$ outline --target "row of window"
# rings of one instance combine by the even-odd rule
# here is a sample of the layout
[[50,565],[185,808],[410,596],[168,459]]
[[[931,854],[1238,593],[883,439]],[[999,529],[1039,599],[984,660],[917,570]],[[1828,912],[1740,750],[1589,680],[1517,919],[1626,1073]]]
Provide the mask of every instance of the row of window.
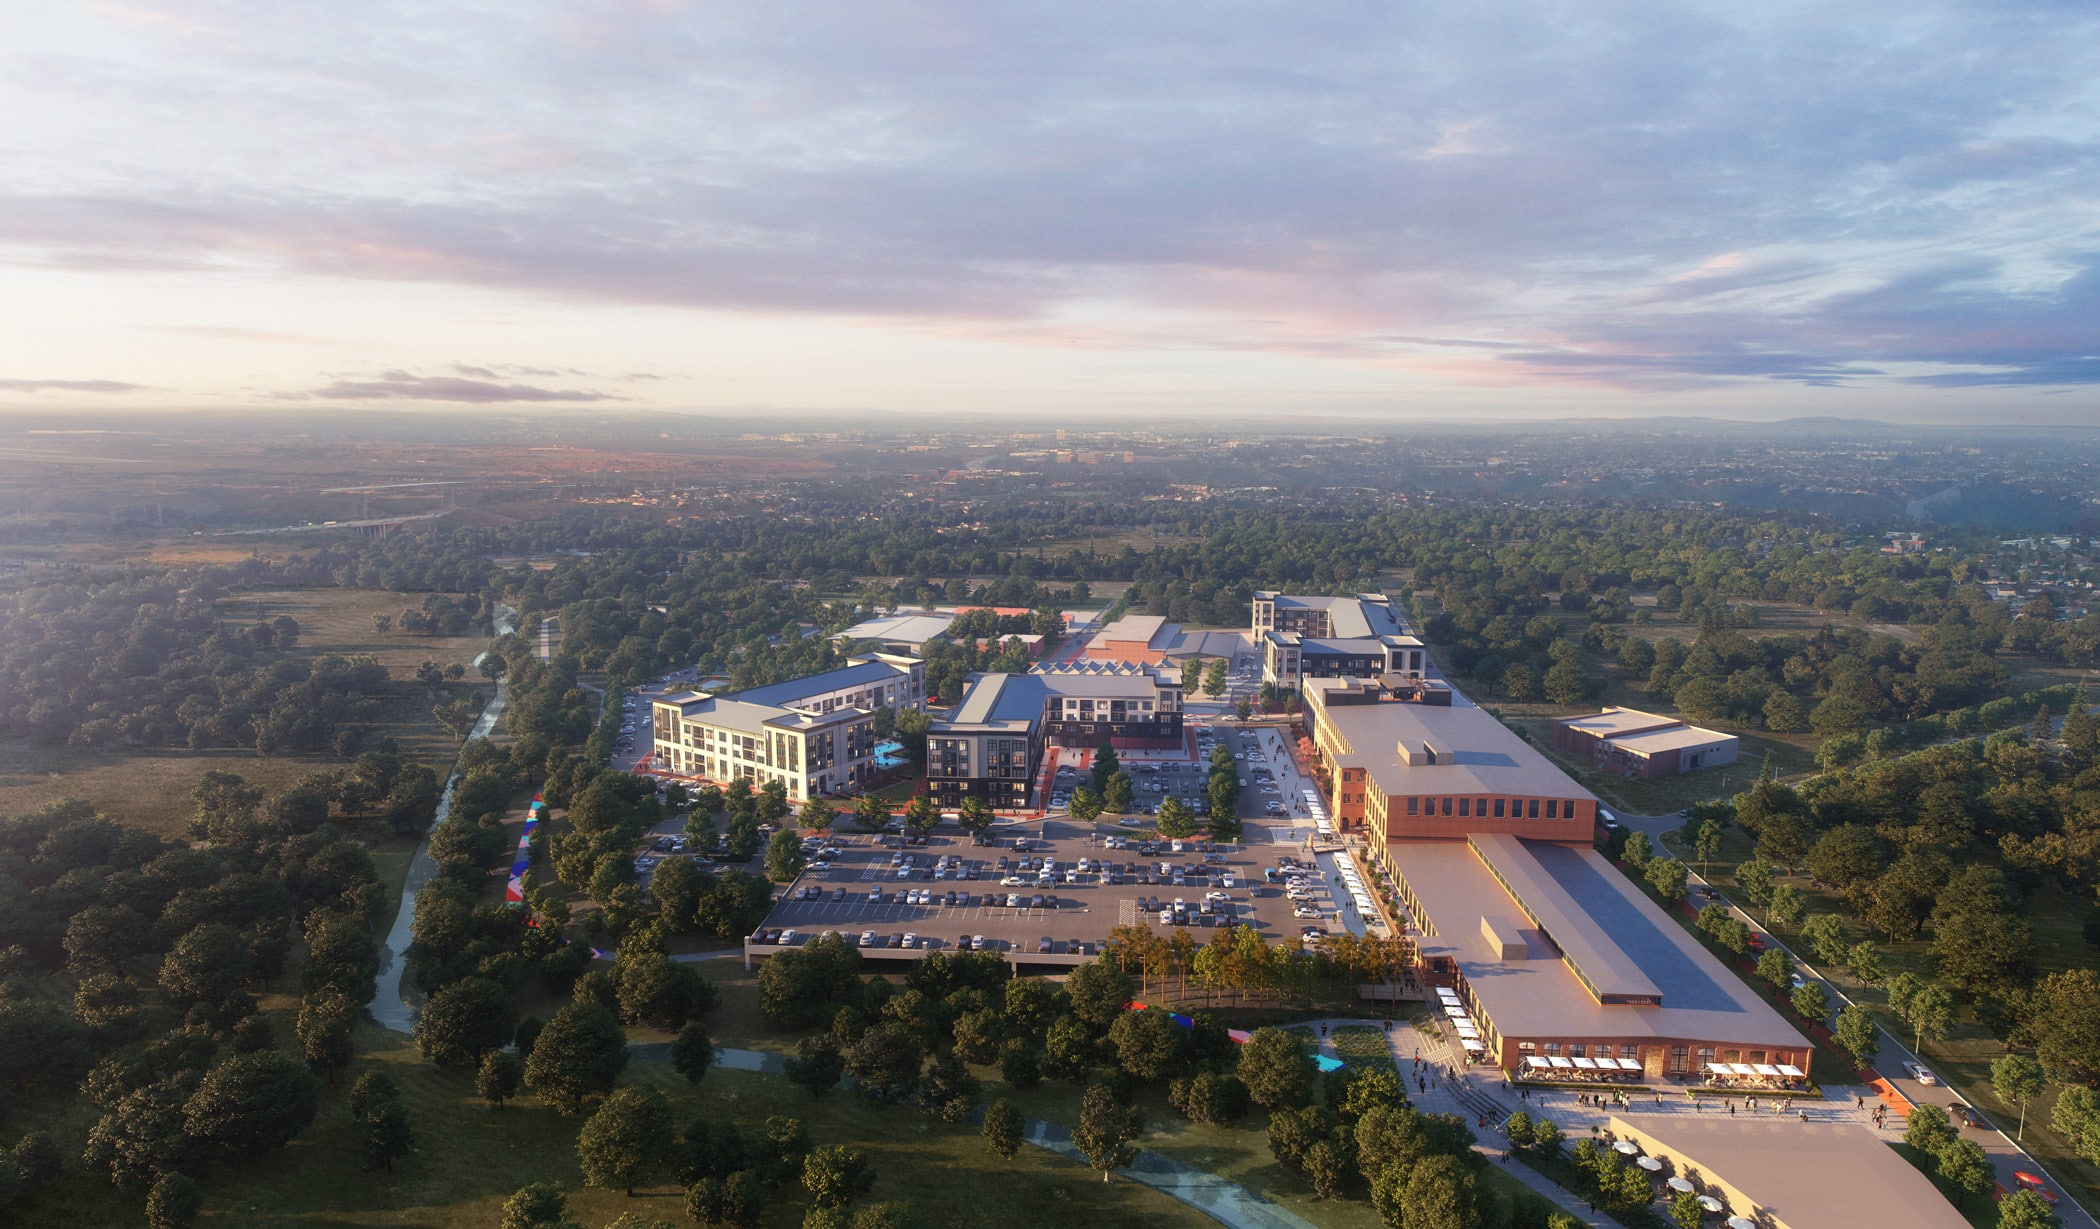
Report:
[[[1527,818],[1536,819],[1541,817],[1541,799],[1474,798],[1445,796],[1440,798],[1409,796],[1406,801],[1406,815],[1438,816],[1441,803],[1441,817],[1453,817],[1455,804],[1457,817],[1489,818],[1492,805],[1492,818]],[[1544,799],[1545,819],[1576,818],[1576,803],[1572,800]]]

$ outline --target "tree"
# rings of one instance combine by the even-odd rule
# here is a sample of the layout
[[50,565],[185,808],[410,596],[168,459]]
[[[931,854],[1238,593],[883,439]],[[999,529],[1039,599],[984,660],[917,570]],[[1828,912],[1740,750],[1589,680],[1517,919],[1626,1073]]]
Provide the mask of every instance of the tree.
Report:
[[1767,909],[1768,921],[1776,928],[1794,928],[1802,924],[1806,915],[1807,895],[1798,887],[1792,884],[1781,884],[1773,888]]
[[1653,849],[1649,838],[1644,831],[1635,830],[1629,833],[1622,848],[1620,860],[1627,866],[1640,871],[1653,858]]
[[1702,1229],[1707,1215],[1699,1200],[1699,1193],[1693,1189],[1675,1193],[1670,1204],[1669,1213],[1672,1220],[1682,1229]]
[[2076,968],[2041,978],[2028,1002],[2027,1033],[2034,1039],[2036,1060],[2053,1079],[2088,1086],[2100,1080],[2100,974],[2089,968]]
[[1002,1047],[999,1056],[1000,1078],[1012,1088],[1023,1091],[1039,1086],[1045,1078],[1045,1054],[1026,1037],[1014,1037],[1008,1039]]
[[1877,945],[1870,940],[1862,940],[1848,951],[1845,962],[1859,981],[1869,986],[1879,984],[1886,976]]
[[477,1071],[476,1082],[476,1093],[493,1106],[500,1108],[505,1101],[515,1096],[522,1084],[524,1075],[524,1061],[515,1054],[505,1050],[495,1050],[484,1056]]
[[966,1065],[953,1055],[940,1055],[929,1060],[921,1076],[917,1098],[921,1110],[931,1117],[952,1125],[962,1122],[974,1107],[979,1086]]
[[1804,1019],[1813,1023],[1822,1023],[1828,1016],[1830,1008],[1830,998],[1826,987],[1822,981],[1808,980],[1792,990],[1790,1001],[1794,1011]]
[[1435,1155],[1420,1161],[1409,1173],[1401,1200],[1407,1229],[1467,1229],[1478,1224],[1476,1181],[1455,1156]]
[[817,1208],[845,1208],[872,1189],[877,1176],[866,1157],[856,1150],[841,1144],[813,1149],[804,1161],[802,1172],[802,1185]]
[[1075,788],[1067,804],[1067,811],[1074,820],[1091,823],[1103,813],[1103,804],[1097,795],[1084,783]]
[[1928,1040],[1936,1041],[1944,1038],[1954,1022],[1955,1006],[1952,994],[1944,987],[1934,983],[1922,988],[1912,997],[1904,1013],[1914,1030],[1914,1051],[1922,1055],[1924,1042]]
[[203,1209],[201,1193],[194,1179],[178,1171],[161,1172],[154,1180],[148,1195],[145,1212],[149,1229],[191,1229]]
[[183,1128],[190,1137],[229,1156],[251,1156],[284,1147],[311,1123],[319,1106],[319,1085],[302,1063],[277,1050],[233,1056],[210,1069],[183,1107]]
[[1161,836],[1171,839],[1180,839],[1192,836],[1198,831],[1198,824],[1194,813],[1176,797],[1169,797],[1159,805],[1157,819],[1157,827]]
[[1024,1119],[1018,1110],[1006,1099],[1000,1098],[993,1101],[987,1109],[981,1132],[990,1151],[1003,1159],[1013,1159],[1023,1141]]
[[899,1101],[912,1094],[918,1085],[924,1052],[919,1040],[910,1029],[893,1020],[884,1020],[868,1028],[855,1040],[841,1049],[845,1071],[855,1077],[858,1093],[867,1100],[885,1103]]
[[1869,1066],[1878,1052],[1877,1028],[1870,1011],[1862,1005],[1852,1004],[1840,1010],[1833,1036],[1836,1042],[1850,1054],[1861,1067]]
[[877,832],[887,827],[891,819],[891,810],[887,801],[873,794],[862,794],[856,802],[854,814],[856,826],[867,832]]
[[802,1038],[798,1043],[795,1055],[786,1060],[785,1073],[789,1081],[808,1090],[813,1098],[836,1086],[845,1072],[839,1040],[828,1034],[818,1034]]
[[1774,890],[1776,869],[1770,861],[1759,854],[1738,864],[1735,873],[1736,883],[1743,897],[1754,904],[1762,906],[1769,901]]
[[806,831],[821,832],[829,830],[836,822],[837,810],[820,798],[812,797],[807,800],[798,812],[797,821],[800,828]]
[[1998,1202],[1998,1229],[2061,1229],[2062,1222],[2042,1195],[2035,1191],[2023,1189],[2012,1193]]
[[253,960],[247,936],[229,925],[206,922],[185,933],[164,956],[159,975],[160,986],[180,1004],[203,1003],[217,1007],[242,987],[253,971]]
[[1094,791],[1098,794],[1105,793],[1108,780],[1120,770],[1120,762],[1112,743],[1105,738],[1095,752],[1092,767],[1092,783]]
[[1510,665],[1503,673],[1500,680],[1501,689],[1510,700],[1521,703],[1535,700],[1541,695],[1541,685],[1537,674],[1527,665],[1521,662]]
[[419,1047],[426,1059],[441,1066],[476,1067],[485,1053],[510,1043],[517,1025],[516,1003],[508,990],[492,981],[472,976],[433,993],[413,1028]]
[[1544,678],[1544,691],[1547,699],[1554,704],[1565,707],[1579,705],[1587,698],[1590,688],[1590,681],[1576,661],[1563,661],[1550,668]]
[[525,1084],[564,1117],[578,1115],[610,1091],[628,1059],[625,1036],[612,1012],[596,1003],[571,1002],[556,1013],[540,1033],[525,1066]]
[[1791,987],[1794,971],[1793,963],[1786,951],[1776,946],[1767,948],[1758,958],[1756,972],[1760,979],[1766,982],[1776,991],[1786,991]]
[[1310,1099],[1312,1064],[1298,1035],[1277,1028],[1265,1027],[1254,1031],[1240,1050],[1237,1073],[1255,1103],[1271,1110],[1302,1105]]
[[1075,968],[1067,978],[1065,989],[1074,1015],[1097,1032],[1104,1032],[1124,1010],[1134,996],[1135,987],[1129,976],[1114,964],[1103,959]]
[[1126,814],[1133,804],[1135,796],[1134,785],[1129,775],[1119,771],[1108,778],[1102,790],[1102,804],[1106,812],[1117,814]]
[[1847,950],[1842,920],[1838,915],[1825,913],[1809,916],[1801,924],[1800,937],[1818,962],[1827,965],[1842,964]]
[[1723,827],[1717,820],[1709,818],[1702,822],[1696,830],[1692,842],[1695,854],[1700,860],[1703,878],[1707,873],[1708,867],[1712,860],[1719,856],[1723,835]]
[[1169,1090],[1169,1103],[1193,1121],[1213,1125],[1227,1125],[1245,1116],[1251,1101],[1246,1085],[1236,1076],[1203,1071],[1190,1078],[1174,1081]]
[[360,1139],[366,1169],[382,1169],[391,1172],[394,1160],[407,1154],[413,1147],[413,1134],[406,1108],[398,1098],[389,1097],[380,1100],[365,1113],[360,1122]]
[[2078,1155],[2100,1164],[2100,1093],[2084,1085],[2068,1085],[2061,1090],[2051,1110],[2050,1127],[2066,1138]]
[[1098,1084],[1088,1087],[1083,1097],[1079,1124],[1073,1131],[1073,1144],[1091,1166],[1101,1173],[1105,1184],[1114,1169],[1126,1167],[1136,1160],[1137,1150],[1131,1143],[1142,1131],[1142,1116],[1136,1109],[1122,1106],[1108,1087]]
[[535,1183],[518,1189],[505,1201],[499,1229],[563,1229],[566,1225],[566,1196],[559,1187],[551,1183]]
[[794,829],[782,828],[773,834],[768,843],[765,858],[766,874],[775,882],[784,883],[792,880],[801,873],[806,861],[801,838]]
[[338,992],[326,990],[304,996],[295,1023],[295,1032],[301,1044],[304,1059],[312,1069],[326,1073],[332,1085],[336,1071],[347,1065],[354,1056],[353,1033],[356,1021],[356,1010],[347,997]]
[[692,1083],[699,1084],[716,1060],[716,1048],[701,1024],[696,1020],[683,1026],[671,1045],[672,1068]]
[[1242,722],[1248,721],[1252,714],[1252,704],[1246,696],[1242,696],[1235,702],[1235,717]]
[[958,824],[967,835],[980,836],[992,827],[996,820],[995,810],[986,799],[973,795],[963,800],[958,815]]
[[679,1029],[689,1020],[712,1011],[718,995],[713,984],[700,975],[693,966],[672,961],[660,951],[646,949],[640,944],[631,942],[616,960],[612,975],[621,1019],[667,1031]]
[[1800,733],[1810,729],[1810,712],[1801,700],[1783,689],[1775,688],[1768,696],[1762,710],[1766,728],[1777,733]]
[[1863,703],[1855,697],[1841,693],[1832,693],[1816,705],[1809,718],[1810,729],[1818,736],[1827,739],[1863,730],[1872,718]]
[[1666,902],[1674,902],[1683,898],[1689,874],[1683,863],[1672,859],[1657,858],[1650,861],[1644,871],[1643,877],[1653,890]]
[[1224,658],[1211,660],[1206,669],[1204,676],[1204,691],[1215,697],[1224,694],[1228,681],[1228,663]]
[[1937,1156],[1943,1148],[1958,1137],[1946,1112],[1940,1105],[1919,1104],[1913,1106],[1907,1118],[1903,1139],[1905,1143],[1928,1157]]
[[2024,1120],[2027,1104],[2041,1095],[2046,1084],[2042,1066],[2032,1058],[2019,1053],[2008,1053],[1993,1061],[1990,1068],[1990,1075],[1993,1091],[2004,1102],[2018,1106],[2020,1113],[2020,1120],[2016,1139],[2024,1139]]
[[626,1195],[667,1156],[674,1138],[671,1109],[660,1093],[652,1089],[622,1088],[612,1093],[586,1121],[577,1139],[577,1156],[587,1185],[603,1189],[620,1188]]
[[1982,1147],[1972,1139],[1953,1139],[1937,1153],[1937,1175],[1957,1192],[1957,1209],[1964,1207],[1967,1196],[1986,1194],[1995,1184],[1994,1171],[1989,1158]]
[[[23,1193],[32,1193],[44,1187],[61,1175],[64,1167],[64,1152],[54,1137],[48,1131],[34,1130],[24,1134],[12,1150],[13,1171]],[[4,1166],[0,1166],[0,1175],[6,1172]]]

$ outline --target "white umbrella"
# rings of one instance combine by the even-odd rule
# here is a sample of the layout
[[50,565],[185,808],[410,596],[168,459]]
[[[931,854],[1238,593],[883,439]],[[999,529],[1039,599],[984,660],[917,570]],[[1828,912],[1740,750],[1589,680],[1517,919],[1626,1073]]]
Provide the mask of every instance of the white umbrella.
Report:
[[1667,1185],[1673,1190],[1681,1192],[1688,1192],[1694,1189],[1691,1183],[1683,1177],[1673,1176],[1667,1180]]
[[1660,1171],[1663,1167],[1662,1162],[1652,1157],[1642,1156],[1635,1159],[1635,1164],[1644,1170],[1651,1172]]
[[1718,1212],[1723,1210],[1724,1205],[1717,1199],[1708,1195],[1700,1195],[1697,1200],[1701,1208],[1708,1212]]
[[1733,1216],[1726,1223],[1728,1229],[1758,1229],[1756,1222],[1747,1217]]
[[1638,1145],[1629,1140],[1620,1140],[1613,1144],[1614,1149],[1620,1153],[1629,1156],[1637,1155],[1641,1150]]

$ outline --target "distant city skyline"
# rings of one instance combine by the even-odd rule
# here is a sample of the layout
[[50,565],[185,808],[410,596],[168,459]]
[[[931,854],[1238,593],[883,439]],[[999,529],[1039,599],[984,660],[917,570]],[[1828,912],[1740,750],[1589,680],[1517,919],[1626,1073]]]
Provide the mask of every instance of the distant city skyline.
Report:
[[19,119],[0,140],[0,412],[551,408],[698,412],[737,417],[1070,415],[1075,425],[1247,417],[1314,423],[1648,416],[2041,425],[2100,422],[2100,13],[2077,5],[1473,6],[1435,10],[1326,3],[1273,8],[871,5],[692,6],[669,0],[503,7],[283,6],[236,0],[112,0],[0,14],[0,107]]

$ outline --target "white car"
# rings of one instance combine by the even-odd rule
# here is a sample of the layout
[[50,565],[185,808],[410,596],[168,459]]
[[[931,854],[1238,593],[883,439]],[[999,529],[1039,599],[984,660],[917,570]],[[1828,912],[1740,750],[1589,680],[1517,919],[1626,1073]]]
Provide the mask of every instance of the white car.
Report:
[[1937,1086],[1939,1082],[1935,1074],[1920,1063],[1912,1062],[1905,1064],[1905,1068],[1918,1083],[1928,1086]]
[[909,949],[916,948],[918,943],[918,938],[914,932],[907,932],[903,935],[902,942],[902,947]]
[[1300,907],[1293,910],[1293,916],[1302,919],[1318,919],[1323,916],[1321,911],[1315,908],[1307,907]]

